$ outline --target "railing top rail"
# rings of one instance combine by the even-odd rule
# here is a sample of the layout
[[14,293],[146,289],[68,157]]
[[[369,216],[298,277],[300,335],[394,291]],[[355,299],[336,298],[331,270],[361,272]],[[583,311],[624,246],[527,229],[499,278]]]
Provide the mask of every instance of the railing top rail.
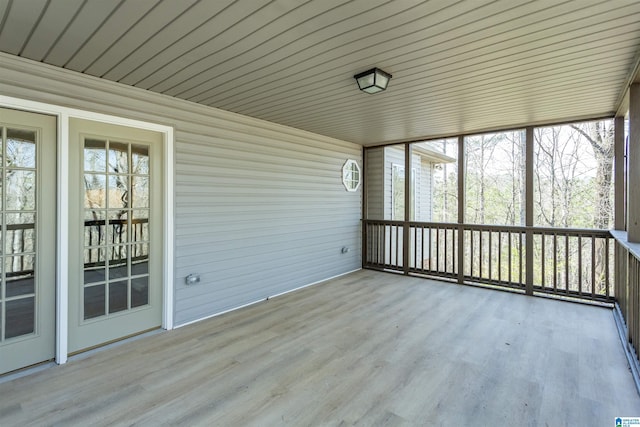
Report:
[[629,252],[633,256],[640,260],[640,243],[628,242],[628,234],[626,231],[612,230],[611,234],[619,244],[626,248]]
[[[611,237],[611,230],[593,229],[561,228],[559,227],[541,227],[537,226],[529,227],[525,226],[499,225],[467,224],[436,222],[410,221],[408,226],[413,227],[438,228],[442,229],[461,228],[465,230],[484,231],[524,232],[530,231],[534,234],[547,234],[565,236]],[[394,220],[362,220],[366,224],[373,224],[386,225],[403,226],[405,222]]]
[[364,220],[362,221],[366,224],[381,225],[401,226],[405,225],[403,221],[395,220]]

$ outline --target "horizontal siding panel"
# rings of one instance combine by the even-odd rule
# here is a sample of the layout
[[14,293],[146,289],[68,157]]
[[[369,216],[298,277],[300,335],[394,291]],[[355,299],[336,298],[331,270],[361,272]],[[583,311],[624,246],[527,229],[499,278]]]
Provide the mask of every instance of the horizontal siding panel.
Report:
[[[341,182],[341,168],[348,157],[362,163],[362,148],[357,145],[159,95],[13,58],[0,64],[0,92],[13,96],[173,126],[176,130],[175,161],[175,233],[175,316],[177,324],[190,321],[330,277],[360,268],[360,241],[361,193],[348,193]],[[191,272],[200,272],[204,278],[199,285],[188,288],[184,285],[184,277]],[[342,246],[350,246],[351,252],[341,255]],[[189,292],[198,292],[198,297],[191,298]]]
[[[290,264],[302,259],[313,262],[325,256],[344,258],[357,258],[359,254],[341,254],[341,247],[349,247],[353,252],[357,252],[357,247],[347,244],[354,238],[356,233],[338,233],[334,236],[328,235],[319,242],[312,244],[307,243],[308,249],[314,249],[316,253],[301,253],[297,249],[302,242],[308,238],[310,233],[301,234],[296,239],[254,246],[248,245],[237,249],[225,247],[224,251],[195,255],[186,259],[179,272],[182,277],[186,277],[189,273],[198,273],[210,275],[204,283],[236,278],[238,269],[244,270],[243,275],[238,279],[243,283],[248,283],[243,281],[242,276],[255,272],[263,272],[276,266],[288,272]],[[269,259],[265,259],[261,254],[267,249],[273,256]],[[310,268],[309,262],[299,263]],[[181,293],[182,284],[176,288]],[[260,281],[265,281],[266,274]],[[240,241],[238,245],[244,242]]]
[[[255,130],[245,127],[230,127],[231,123],[226,123],[224,127],[209,128],[208,132],[204,133],[198,128],[204,126],[194,122],[193,127],[193,132],[188,132],[180,131],[180,143],[189,146],[184,149],[200,150],[204,150],[212,148],[226,148],[231,141],[236,144],[238,151],[248,151],[252,152],[259,149],[262,144],[271,144],[276,148],[285,149],[293,145],[298,146],[302,145],[306,147],[309,153],[326,155],[331,156],[335,155],[335,148],[339,147],[344,150],[351,150],[358,151],[354,145],[350,144],[342,144],[338,143],[334,140],[330,141],[326,141],[326,144],[317,144],[318,141],[308,140],[297,142],[298,137],[289,138],[285,135],[278,135],[278,133],[270,133],[270,129],[263,129],[262,134],[256,134]],[[217,137],[215,141],[208,140],[213,136]],[[196,133],[197,129],[202,132]]]
[[[261,248],[271,254],[280,247],[286,247],[293,242],[301,244],[306,240],[308,246],[313,245],[314,240],[307,240],[312,237],[323,243],[327,238],[331,238],[335,241],[340,241],[339,236],[349,232],[349,229],[360,226],[356,221],[345,225],[343,229],[335,228],[330,225],[325,229],[322,237],[313,235],[321,226],[313,227],[301,225],[289,225],[285,228],[245,228],[228,231],[226,227],[221,227],[205,233],[195,234],[178,234],[180,241],[176,245],[177,249],[184,247],[187,253],[192,253],[191,247],[199,247],[198,251],[206,252],[211,251],[226,251]],[[202,247],[202,241],[206,241],[211,247]],[[336,247],[340,248],[344,244],[336,243]],[[212,245],[225,245],[215,247]]]
[[[234,212],[231,208],[225,211],[213,209],[208,209],[206,214],[195,215],[183,214],[175,223],[185,227],[185,232],[191,227],[195,230],[199,229],[202,224],[217,225],[238,224],[243,225],[248,223],[263,226],[273,226],[278,221],[289,224],[293,223],[300,224],[316,223],[323,220],[336,217],[335,211],[338,207],[343,216],[350,217],[359,209],[352,207],[353,203],[350,204],[345,203],[341,204],[336,204],[329,209],[322,210],[320,205],[316,208],[304,210],[299,209],[293,212],[288,208],[276,210],[270,210],[258,209],[262,218],[256,220],[256,213],[248,210]],[[231,222],[228,217],[233,214],[235,219]],[[276,214],[278,219],[273,219]]]

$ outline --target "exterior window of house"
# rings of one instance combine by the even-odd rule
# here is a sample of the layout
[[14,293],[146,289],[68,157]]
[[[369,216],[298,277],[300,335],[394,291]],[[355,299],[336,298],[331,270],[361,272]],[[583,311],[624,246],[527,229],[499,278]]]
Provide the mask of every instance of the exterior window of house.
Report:
[[[405,193],[405,168],[403,165],[393,164],[391,169],[392,173],[391,181],[392,189],[392,220],[404,221]],[[415,220],[416,202],[416,169],[412,167],[411,174],[411,193],[410,216],[411,220]]]
[[360,169],[356,161],[350,159],[345,162],[343,167],[342,172],[343,183],[347,191],[351,192],[355,192],[358,188],[360,184],[360,175],[361,177]]

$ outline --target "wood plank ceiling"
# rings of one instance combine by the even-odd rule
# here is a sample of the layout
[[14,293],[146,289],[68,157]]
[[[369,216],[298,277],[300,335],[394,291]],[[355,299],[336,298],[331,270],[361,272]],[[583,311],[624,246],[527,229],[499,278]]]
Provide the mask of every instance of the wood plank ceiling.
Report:
[[[366,145],[440,136],[614,114],[636,66],[640,39],[640,1],[618,0],[503,0],[351,0],[0,0],[0,51],[144,89]],[[358,91],[352,75],[375,65],[394,75],[387,91],[372,96]]]

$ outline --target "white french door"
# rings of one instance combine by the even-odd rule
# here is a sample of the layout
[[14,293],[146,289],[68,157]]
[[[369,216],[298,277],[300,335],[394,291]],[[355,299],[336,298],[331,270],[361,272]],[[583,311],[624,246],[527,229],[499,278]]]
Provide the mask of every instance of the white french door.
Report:
[[55,354],[55,303],[56,281],[55,269],[56,185],[56,117],[5,109],[0,109],[0,307],[0,374],[52,359]]
[[79,119],[70,119],[69,262],[69,321],[68,350],[71,354],[161,326],[162,317],[162,253],[163,247],[162,222],[163,191],[162,184],[162,147],[163,137],[161,133]]

